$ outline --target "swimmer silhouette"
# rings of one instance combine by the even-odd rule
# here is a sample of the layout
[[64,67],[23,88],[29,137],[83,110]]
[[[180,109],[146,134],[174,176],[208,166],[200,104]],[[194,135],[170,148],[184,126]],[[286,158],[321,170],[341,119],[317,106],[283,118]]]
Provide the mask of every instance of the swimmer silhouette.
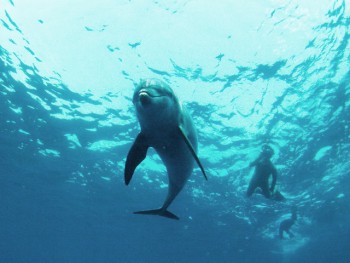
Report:
[[[267,198],[279,201],[281,201],[285,199],[281,193],[277,191],[275,191],[275,187],[277,179],[277,171],[275,167],[272,163],[270,159],[274,153],[273,149],[268,145],[262,145],[262,150],[259,156],[256,160],[251,163],[249,167],[255,166],[255,171],[249,184],[247,191],[247,196],[250,197],[258,187],[262,190],[262,194]],[[272,182],[269,188],[269,178],[272,174]]]
[[280,223],[279,230],[279,235],[280,239],[284,239],[283,233],[286,232],[289,236],[291,238],[295,237],[294,236],[294,234],[290,232],[290,229],[293,224],[294,224],[297,218],[296,209],[294,206],[291,211],[291,217],[288,219],[284,220]]

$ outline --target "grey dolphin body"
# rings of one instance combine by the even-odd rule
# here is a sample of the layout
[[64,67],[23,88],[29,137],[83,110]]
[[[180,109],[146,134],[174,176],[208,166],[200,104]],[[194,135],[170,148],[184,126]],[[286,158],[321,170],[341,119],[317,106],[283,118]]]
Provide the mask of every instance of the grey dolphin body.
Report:
[[205,172],[197,156],[197,135],[192,120],[186,111],[179,102],[177,98],[169,86],[163,82],[153,79],[142,81],[136,88],[133,97],[133,101],[141,129],[130,150],[127,157],[124,174],[125,184],[128,185],[136,168],[145,158],[149,147],[153,147],[159,155],[165,165],[167,170],[169,183],[167,196],[162,207],[159,209],[135,212],[137,214],[150,214],[163,216],[174,219],[179,219],[177,216],[167,210],[169,206],[182,189],[190,176],[192,172],[195,160],[197,162],[207,180]]

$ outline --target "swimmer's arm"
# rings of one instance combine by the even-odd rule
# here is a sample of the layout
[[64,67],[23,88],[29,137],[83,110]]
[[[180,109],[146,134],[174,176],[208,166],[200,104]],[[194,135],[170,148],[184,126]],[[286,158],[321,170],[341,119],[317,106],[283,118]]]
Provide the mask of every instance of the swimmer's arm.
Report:
[[261,158],[257,158],[257,159],[250,163],[249,166],[250,167],[256,166],[260,159]]
[[270,189],[270,191],[274,192],[272,191],[274,191],[277,179],[277,171],[275,167],[273,167],[272,170],[272,181]]

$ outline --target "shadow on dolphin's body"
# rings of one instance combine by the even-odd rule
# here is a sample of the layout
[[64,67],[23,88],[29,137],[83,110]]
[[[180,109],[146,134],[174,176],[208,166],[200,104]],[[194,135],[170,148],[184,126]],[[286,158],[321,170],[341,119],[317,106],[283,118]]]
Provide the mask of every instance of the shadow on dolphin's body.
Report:
[[166,167],[169,181],[168,193],[163,205],[160,209],[134,212],[137,214],[147,214],[158,215],[174,219],[180,219],[175,215],[167,210],[169,206],[182,189],[190,176],[196,161],[204,175],[205,179],[207,179],[205,172],[197,156],[197,134],[191,118],[171,89],[167,84],[159,80],[154,79],[142,80],[135,90],[133,97],[133,102],[140,125],[141,131],[136,138],[128,154],[125,166],[124,176],[125,184],[129,184],[136,168],[145,158],[149,147],[153,147],[159,155]]

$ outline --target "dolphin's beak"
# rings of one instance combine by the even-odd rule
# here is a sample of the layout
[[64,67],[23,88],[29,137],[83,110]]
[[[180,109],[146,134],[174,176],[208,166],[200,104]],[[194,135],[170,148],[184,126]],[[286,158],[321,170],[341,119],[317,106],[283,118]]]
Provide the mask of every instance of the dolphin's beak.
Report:
[[144,90],[140,90],[139,95],[139,99],[142,105],[142,106],[146,106],[150,104],[151,102],[151,97],[148,93],[148,92]]

